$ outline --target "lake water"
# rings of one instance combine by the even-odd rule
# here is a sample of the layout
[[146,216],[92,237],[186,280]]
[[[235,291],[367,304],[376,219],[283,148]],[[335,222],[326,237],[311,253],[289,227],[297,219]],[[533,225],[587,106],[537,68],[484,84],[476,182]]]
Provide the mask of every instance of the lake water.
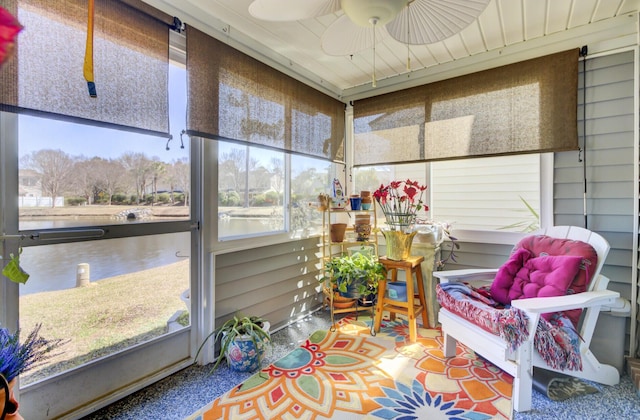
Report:
[[123,238],[74,243],[25,247],[20,259],[21,265],[30,276],[26,284],[20,286],[20,294],[24,295],[33,293],[71,288],[75,287],[79,263],[89,263],[91,282],[118,275],[135,272],[177,262],[190,256],[190,232],[168,234],[140,237]]

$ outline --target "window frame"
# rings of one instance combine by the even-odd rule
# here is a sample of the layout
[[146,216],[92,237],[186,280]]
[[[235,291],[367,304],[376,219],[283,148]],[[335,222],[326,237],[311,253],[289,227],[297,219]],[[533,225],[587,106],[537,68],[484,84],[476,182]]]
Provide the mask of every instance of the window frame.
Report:
[[[190,325],[173,332],[169,332],[101,358],[92,360],[72,369],[50,376],[36,383],[25,386],[18,391],[26,409],[25,415],[42,412],[45,405],[54,413],[62,413],[71,407],[75,407],[74,415],[86,415],[103,406],[192,364],[196,349],[197,331],[201,329],[203,306],[200,296],[205,288],[202,283],[205,256],[202,252],[200,222],[202,215],[202,198],[198,192],[202,190],[202,145],[194,139],[189,140],[190,186],[190,215],[188,220],[165,220],[127,224],[104,224],[79,228],[19,229],[18,187],[19,169],[19,115],[0,111],[0,163],[0,226],[3,240],[2,257],[6,261],[11,253],[17,255],[20,247],[51,245],[83,241],[89,246],[92,241],[185,232],[190,234],[190,254],[189,271],[191,295],[190,304]],[[20,303],[19,285],[4,279],[0,284],[0,325],[15,330],[19,329]],[[97,237],[68,239],[67,233],[71,231],[75,234],[92,233],[97,229],[102,229],[105,233]],[[112,389],[113,381],[107,378],[124,376],[126,385],[116,392]],[[179,46],[181,35],[170,31],[173,47]],[[146,363],[150,353],[156,356],[152,364]],[[48,233],[46,242],[39,238],[40,233]],[[176,60],[179,65],[184,65],[184,61]]]

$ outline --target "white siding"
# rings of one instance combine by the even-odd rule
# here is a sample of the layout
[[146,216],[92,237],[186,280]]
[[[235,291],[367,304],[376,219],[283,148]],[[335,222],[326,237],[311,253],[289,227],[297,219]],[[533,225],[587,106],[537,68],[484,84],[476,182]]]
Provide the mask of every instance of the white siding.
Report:
[[[444,220],[452,223],[455,229],[482,230],[500,230],[512,225],[535,223],[536,219],[528,209],[523,200],[540,213],[540,157],[536,154],[520,155],[449,161],[431,163],[432,172],[431,177],[433,205],[430,216],[436,220]],[[521,231],[521,228],[512,228],[507,231]]]

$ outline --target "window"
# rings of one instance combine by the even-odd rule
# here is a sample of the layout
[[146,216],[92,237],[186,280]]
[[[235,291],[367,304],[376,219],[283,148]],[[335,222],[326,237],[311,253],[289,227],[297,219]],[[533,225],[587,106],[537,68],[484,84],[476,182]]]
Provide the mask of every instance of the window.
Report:
[[218,231],[220,240],[277,232],[283,232],[285,228],[284,182],[285,178],[284,167],[284,153],[260,148],[232,143],[219,142],[218,213]]
[[315,203],[319,194],[328,192],[337,169],[336,164],[324,160],[295,155],[291,155],[291,162],[291,225],[292,237],[306,237],[310,235],[321,233],[322,225],[322,213],[316,210],[310,203]]
[[218,238],[222,241],[269,234],[288,233],[292,237],[305,237],[317,233],[321,222],[321,214],[313,209],[309,204],[317,201],[318,194],[328,191],[330,183],[330,174],[335,173],[335,164],[322,159],[300,156],[258,147],[228,142],[218,142],[219,160],[218,183]]
[[[429,211],[426,218],[451,224],[456,236],[464,240],[475,240],[477,236],[472,234],[473,231],[484,232],[479,235],[485,235],[489,232],[522,233],[531,231],[545,225],[545,220],[550,220],[552,209],[552,181],[545,179],[550,170],[552,154],[526,154],[506,156],[399,165],[354,168],[354,186],[356,191],[368,189],[374,190],[394,179],[408,179],[416,180],[427,185]],[[378,214],[379,224],[384,225],[384,215]]]
[[[18,175],[6,178],[18,181],[9,189],[18,193],[17,207],[4,209],[17,220],[17,233],[24,235],[21,265],[30,275],[28,282],[19,288],[19,316],[21,328],[28,332],[38,323],[42,323],[41,335],[50,339],[61,338],[66,342],[58,355],[25,375],[20,382],[24,386],[157,338],[190,325],[191,185],[190,145],[148,135],[24,115],[13,116],[18,125],[17,133]],[[169,77],[170,115],[175,139],[179,139],[186,109],[186,73],[183,66],[172,64]],[[3,164],[12,157],[3,155]]]

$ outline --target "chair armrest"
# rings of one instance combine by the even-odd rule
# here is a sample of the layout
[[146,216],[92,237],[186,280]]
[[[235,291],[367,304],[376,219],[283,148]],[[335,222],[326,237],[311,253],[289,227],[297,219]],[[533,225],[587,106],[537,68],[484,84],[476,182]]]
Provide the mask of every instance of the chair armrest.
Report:
[[492,281],[499,270],[496,268],[491,269],[463,269],[459,270],[437,271],[433,272],[433,276],[438,278],[440,283],[486,280]]
[[607,290],[594,291],[562,296],[552,297],[532,298],[513,300],[511,303],[513,307],[532,313],[546,313],[591,307],[609,305],[613,304],[620,295],[618,292]]

